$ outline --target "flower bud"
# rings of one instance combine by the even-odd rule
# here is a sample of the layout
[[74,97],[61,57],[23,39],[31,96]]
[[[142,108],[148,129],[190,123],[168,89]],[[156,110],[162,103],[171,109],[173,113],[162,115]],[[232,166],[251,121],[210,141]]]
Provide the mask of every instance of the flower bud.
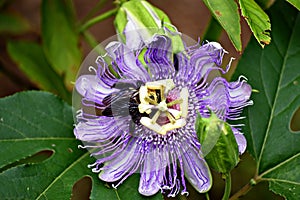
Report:
[[201,144],[201,150],[209,166],[213,169],[221,173],[225,173],[230,171],[238,164],[239,160],[239,155],[238,146],[235,137],[231,128],[229,124],[224,121],[220,119],[212,112],[210,118],[202,118],[199,114],[196,121],[196,130],[199,140]]
[[114,23],[116,30],[119,35],[119,39],[123,42],[133,50],[136,50],[146,44],[146,45],[150,43],[153,35],[157,34],[166,35],[171,38],[172,42],[173,52],[177,53],[183,50],[184,48],[180,35],[175,26],[172,25],[170,20],[166,14],[146,1],[142,0],[133,0],[124,3],[121,5],[116,16]]

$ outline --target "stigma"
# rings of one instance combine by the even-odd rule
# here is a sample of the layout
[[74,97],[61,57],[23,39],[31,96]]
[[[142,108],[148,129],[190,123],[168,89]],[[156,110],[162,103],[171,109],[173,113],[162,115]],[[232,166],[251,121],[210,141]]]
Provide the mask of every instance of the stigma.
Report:
[[174,95],[170,95],[170,92],[176,87],[172,79],[166,79],[152,82],[148,82],[143,86],[140,87],[139,91],[139,95],[140,103],[138,106],[139,112],[148,114],[148,117],[141,117],[140,123],[146,127],[161,135],[166,135],[170,131],[180,128],[186,125],[186,119],[188,112],[188,89],[185,87],[176,93],[178,93],[174,99]]

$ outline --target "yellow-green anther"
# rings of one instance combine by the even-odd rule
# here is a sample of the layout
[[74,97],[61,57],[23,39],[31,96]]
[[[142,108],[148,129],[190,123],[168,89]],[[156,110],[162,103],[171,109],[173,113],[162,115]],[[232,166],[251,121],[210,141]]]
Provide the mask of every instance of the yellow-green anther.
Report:
[[174,105],[179,104],[183,102],[183,99],[179,98],[181,99],[177,99],[171,102],[167,103],[167,106],[170,107]]

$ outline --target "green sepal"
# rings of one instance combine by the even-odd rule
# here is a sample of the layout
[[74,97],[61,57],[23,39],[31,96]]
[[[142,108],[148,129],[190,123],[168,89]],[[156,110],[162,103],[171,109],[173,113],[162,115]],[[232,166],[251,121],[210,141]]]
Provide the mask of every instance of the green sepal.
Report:
[[[115,18],[114,25],[118,34],[119,34],[119,38],[122,42],[126,43],[125,29],[128,24],[128,20],[130,19],[134,26],[133,30],[141,31],[142,32],[141,36],[142,40],[150,39],[153,35],[158,34],[165,35],[171,38],[173,51],[175,54],[184,50],[184,46],[181,38],[175,27],[172,24],[168,16],[161,10],[153,6],[146,1],[142,0],[133,0],[122,4],[119,9]],[[170,31],[175,33],[174,35],[165,30],[167,29]]]
[[229,124],[219,119],[212,111],[210,118],[202,118],[199,114],[196,121],[196,130],[201,146],[201,150],[204,156],[206,161],[211,168],[221,173],[225,173],[229,172],[238,164],[239,160],[239,155],[238,146],[235,137],[231,128]]

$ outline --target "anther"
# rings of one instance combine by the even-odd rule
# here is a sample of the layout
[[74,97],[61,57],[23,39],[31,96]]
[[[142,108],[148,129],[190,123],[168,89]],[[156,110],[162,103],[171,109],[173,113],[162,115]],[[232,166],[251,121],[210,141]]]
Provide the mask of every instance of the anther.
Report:
[[154,105],[158,105],[158,103],[149,97],[147,95],[144,99],[146,100],[144,101],[147,101],[152,104]]
[[152,124],[156,123],[157,120],[161,113],[161,112],[159,109],[152,118],[151,121]]
[[179,99],[177,99],[171,102],[167,103],[167,106],[170,107],[174,105],[179,104],[183,102],[183,99],[181,98]]

